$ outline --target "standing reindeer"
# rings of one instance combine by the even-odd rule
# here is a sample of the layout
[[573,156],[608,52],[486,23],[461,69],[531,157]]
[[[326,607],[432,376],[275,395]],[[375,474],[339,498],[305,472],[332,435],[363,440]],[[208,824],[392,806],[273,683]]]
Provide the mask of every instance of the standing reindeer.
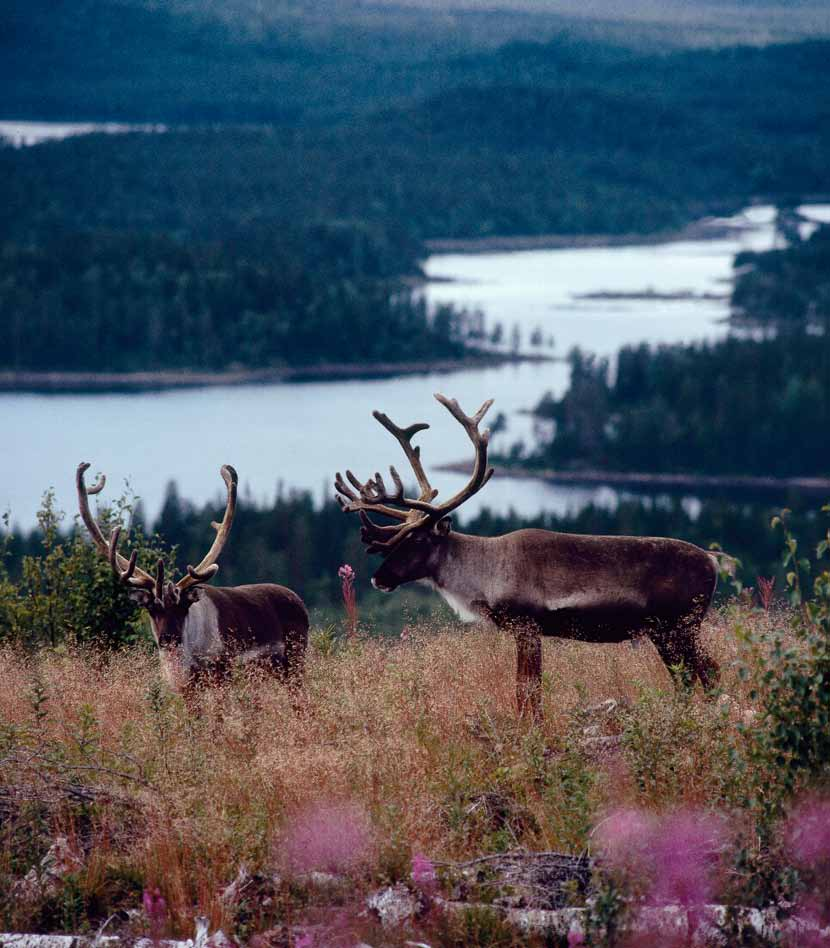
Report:
[[217,562],[228,537],[236,510],[237,471],[226,464],[220,472],[227,488],[227,504],[222,524],[212,523],[216,536],[209,552],[197,567],[187,566],[187,575],[175,583],[165,579],[163,560],[158,559],[155,578],[137,566],[137,550],[127,559],[117,551],[121,528],[116,525],[108,541],[90,512],[88,496],[100,493],[107,479],[102,475],[97,483],[87,489],[84,476],[90,465],[82,462],[77,469],[76,481],[80,514],[98,551],[108,560],[115,575],[130,588],[129,596],[147,610],[164,671],[172,684],[181,680],[186,692],[202,680],[218,682],[225,680],[234,662],[253,663],[278,672],[296,686],[302,678],[309,622],[304,602],[291,590],[273,583],[226,587],[206,586],[219,570]]
[[[453,532],[449,514],[480,490],[494,473],[487,465],[489,430],[479,432],[479,425],[493,401],[487,400],[473,416],[466,416],[456,401],[436,393],[435,397],[460,423],[476,450],[473,472],[467,485],[443,504],[433,504],[438,492],[430,484],[420,460],[420,448],[412,445],[412,437],[430,426],[420,422],[400,429],[386,415],[375,410],[374,417],[397,439],[413,470],[421,493],[415,498],[407,498],[397,469],[389,467],[394,489],[390,492],[379,472],[362,484],[350,471],[336,477],[337,498],[344,512],[358,512],[362,524],[361,537],[370,552],[385,556],[371,583],[387,593],[404,583],[422,579],[431,584],[465,621],[482,620],[514,634],[517,644],[517,697],[520,713],[541,717],[541,635],[600,643],[616,643],[646,634],[669,669],[681,663],[708,689],[717,681],[718,668],[699,643],[699,627],[712,599],[718,575],[715,556],[685,541],[663,538],[570,535],[538,529],[524,529],[491,539]],[[381,526],[368,515],[380,515],[395,523]]]

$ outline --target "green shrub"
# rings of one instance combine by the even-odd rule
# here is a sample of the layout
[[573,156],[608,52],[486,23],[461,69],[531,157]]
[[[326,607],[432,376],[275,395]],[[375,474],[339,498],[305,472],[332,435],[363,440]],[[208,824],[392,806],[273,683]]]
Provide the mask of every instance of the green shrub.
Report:
[[[55,509],[53,492],[45,493],[38,517],[42,549],[38,554],[23,556],[19,577],[12,578],[4,564],[11,539],[6,518],[6,531],[0,549],[0,641],[16,643],[28,648],[57,645],[62,643],[89,644],[108,649],[149,641],[147,624],[140,609],[129,599],[126,586],[117,580],[107,563],[79,528],[64,536],[59,529],[65,514]],[[146,538],[140,528],[134,526],[124,532],[122,547],[138,550],[139,562],[154,563],[161,556],[172,569],[172,553],[165,550],[157,537]],[[102,511],[100,520],[105,534],[118,524],[126,525],[132,511],[128,498],[122,497],[113,508]]]
[[[762,820],[769,821],[781,815],[786,802],[799,792],[830,790],[830,572],[821,562],[830,553],[830,529],[818,544],[813,559],[800,554],[799,545],[788,524],[786,510],[772,522],[784,531],[785,549],[783,558],[790,602],[793,607],[788,626],[776,628],[766,650],[749,636],[750,645],[755,645],[755,669],[743,669],[743,677],[751,679],[750,699],[759,704],[760,718],[758,727],[745,731],[747,760],[742,763],[752,767],[755,778],[750,784],[751,803],[760,809]],[[812,575],[812,597],[807,596]],[[830,513],[829,504],[822,511]]]

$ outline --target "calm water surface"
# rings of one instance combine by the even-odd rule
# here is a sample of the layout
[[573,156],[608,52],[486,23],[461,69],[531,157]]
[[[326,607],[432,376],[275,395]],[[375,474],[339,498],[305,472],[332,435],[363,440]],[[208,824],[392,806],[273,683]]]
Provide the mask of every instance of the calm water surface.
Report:
[[[220,465],[229,461],[238,468],[243,492],[262,503],[272,500],[278,487],[310,489],[318,499],[329,494],[334,471],[351,467],[361,478],[391,463],[403,464],[397,444],[371,417],[371,410],[381,408],[400,424],[427,420],[433,428],[420,436],[426,468],[471,456],[462,428],[431,397],[436,390],[457,398],[470,413],[488,396],[497,399],[492,413],[505,412],[508,430],[493,440],[496,451],[532,435],[532,423],[523,410],[534,405],[546,389],[560,393],[567,384],[567,365],[555,362],[392,379],[282,384],[125,395],[0,395],[0,443],[7,449],[0,503],[20,526],[31,527],[43,490],[54,486],[59,506],[74,514],[74,470],[83,459],[110,476],[105,497],[114,497],[128,480],[152,517],[159,510],[168,481],[176,480],[182,495],[198,503],[221,496]],[[482,309],[489,323],[519,324],[525,336],[537,326],[556,339],[556,352],[563,355],[574,345],[611,357],[622,344],[642,342],[670,342],[717,337],[725,333],[726,300],[584,300],[578,296],[596,291],[727,292],[733,255],[740,249],[766,249],[774,244],[773,209],[755,206],[734,222],[736,229],[727,239],[642,246],[431,257],[426,265],[428,275],[454,281],[430,283],[424,291],[431,303],[450,302]],[[467,514],[483,506],[526,513],[579,508],[589,500],[613,505],[619,494],[607,488],[586,489],[554,487],[527,480],[496,479],[464,507]],[[432,479],[443,497],[459,487],[464,478],[436,471]],[[830,216],[830,208],[807,209],[817,218]]]

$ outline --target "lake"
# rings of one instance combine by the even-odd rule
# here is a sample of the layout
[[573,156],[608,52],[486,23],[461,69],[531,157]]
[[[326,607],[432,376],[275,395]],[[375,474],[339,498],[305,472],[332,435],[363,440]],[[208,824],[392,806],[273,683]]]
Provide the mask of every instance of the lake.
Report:
[[[472,455],[461,427],[431,397],[436,390],[457,398],[470,413],[488,396],[496,399],[492,414],[505,413],[508,429],[493,439],[495,451],[532,436],[532,421],[526,413],[547,389],[561,394],[568,382],[566,362],[509,364],[501,367],[388,379],[274,384],[130,394],[51,395],[0,394],[0,441],[6,448],[5,474],[0,490],[0,511],[10,510],[15,524],[32,527],[43,490],[54,486],[59,506],[75,514],[74,471],[80,460],[109,475],[108,499],[118,495],[127,481],[141,497],[151,518],[159,511],[168,481],[177,481],[181,495],[200,504],[223,493],[218,467],[227,462],[238,468],[243,495],[266,503],[279,487],[310,489],[317,499],[330,495],[334,472],[349,467],[362,478],[393,463],[405,469],[398,444],[370,417],[373,409],[385,410],[399,425],[425,420],[434,427],[419,436],[426,469]],[[574,345],[610,357],[624,344],[712,339],[726,333],[727,300],[721,299],[585,299],[591,293],[728,294],[733,255],[741,249],[767,249],[775,243],[773,208],[757,206],[716,225],[728,231],[716,239],[633,246],[430,256],[425,265],[431,280],[423,290],[431,304],[449,302],[483,310],[488,324],[518,325],[524,341],[537,326],[555,339],[554,354],[563,355]],[[620,495],[609,488],[578,488],[546,485],[535,481],[497,478],[463,508],[466,515],[484,506],[530,514],[543,509],[563,512],[591,501],[612,505]],[[456,474],[436,472],[432,479],[444,497],[465,481]],[[830,218],[830,207],[813,205],[802,210],[816,220]]]

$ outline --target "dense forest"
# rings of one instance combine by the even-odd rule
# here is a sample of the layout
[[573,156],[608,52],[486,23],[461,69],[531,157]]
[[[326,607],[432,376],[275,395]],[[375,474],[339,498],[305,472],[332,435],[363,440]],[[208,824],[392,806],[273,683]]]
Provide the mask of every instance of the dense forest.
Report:
[[[503,234],[648,232],[684,223],[703,210],[732,206],[758,194],[789,196],[829,191],[830,122],[822,103],[830,96],[829,43],[813,42],[789,46],[681,53],[598,65],[591,55],[562,44],[519,44],[462,62],[448,87],[416,102],[353,115],[338,125],[183,130],[156,135],[94,136],[22,150],[0,149],[0,232],[8,239],[33,240],[43,229],[136,228],[218,235],[251,221],[373,220],[423,239]],[[758,88],[768,89],[762,101],[754,93]]]
[[482,63],[477,58],[504,43],[554,40],[572,48],[564,79],[581,59],[586,70],[594,64],[691,45],[720,46],[827,36],[830,28],[819,0],[718,3],[714,21],[707,3],[662,4],[639,17],[635,6],[604,1],[606,16],[585,18],[583,5],[576,2],[457,4],[346,0],[170,0],[7,0],[0,5],[4,29],[0,33],[0,96],[6,116],[18,118],[193,122],[330,122],[392,102],[410,101],[459,83]]
[[[801,241],[793,234],[793,242],[787,247],[762,253],[744,252],[735,258],[736,278],[731,301],[735,321],[776,331],[814,331],[830,337],[830,225],[818,228],[808,240]],[[790,213],[794,226],[798,225],[797,215]]]
[[462,356],[468,353],[466,316],[447,307],[431,314],[413,290],[391,275],[415,264],[408,244],[392,243],[381,228],[333,225],[291,229],[287,227],[208,243],[182,240],[163,234],[88,232],[78,235],[55,235],[31,247],[8,243],[0,252],[0,313],[4,314],[4,344],[0,353],[0,367],[15,370],[131,371],[178,368],[219,370],[230,366],[263,367],[320,363],[404,362]]
[[539,415],[555,422],[551,435],[531,453],[530,465],[636,471],[795,476],[826,476],[830,468],[830,440],[819,435],[830,427],[830,296],[827,279],[830,242],[830,227],[820,227],[809,240],[764,253],[742,254],[736,259],[737,277],[732,297],[733,309],[745,329],[718,342],[651,347],[645,344],[622,348],[613,365],[577,350],[570,355],[571,375],[569,390],[558,400],[547,394],[537,407]]

